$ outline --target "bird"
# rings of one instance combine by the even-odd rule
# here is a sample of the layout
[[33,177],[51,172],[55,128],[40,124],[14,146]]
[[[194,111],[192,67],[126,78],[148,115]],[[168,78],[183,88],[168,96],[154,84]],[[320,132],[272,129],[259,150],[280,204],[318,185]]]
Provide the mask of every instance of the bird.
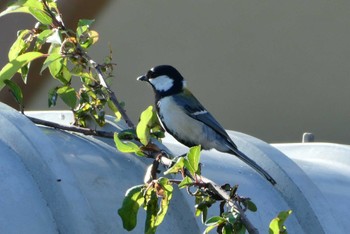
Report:
[[158,118],[163,128],[179,142],[188,147],[200,145],[203,150],[215,149],[221,152],[228,153],[237,157],[251,167],[268,180],[271,184],[275,185],[276,181],[262,168],[255,162],[238,149],[236,145],[221,125],[213,116],[199,101],[191,92],[187,87],[186,81],[177,69],[170,65],[158,65],[148,70],[146,74],[139,76],[137,80],[149,83],[152,87],[155,94],[155,105]]

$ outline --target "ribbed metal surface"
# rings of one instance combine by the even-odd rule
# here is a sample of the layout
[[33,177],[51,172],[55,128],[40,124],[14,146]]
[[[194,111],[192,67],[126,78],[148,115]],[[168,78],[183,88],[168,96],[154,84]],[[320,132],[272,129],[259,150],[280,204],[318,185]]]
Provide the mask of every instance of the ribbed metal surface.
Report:
[[[0,181],[0,233],[124,233],[117,210],[120,206],[126,190],[130,187],[142,183],[146,167],[152,161],[132,155],[119,153],[114,146],[113,140],[91,137],[35,125],[25,117],[14,110],[0,103]],[[275,178],[278,184],[274,186],[233,156],[213,151],[203,152],[201,158],[203,175],[220,184],[226,183],[239,184],[238,193],[251,198],[259,208],[257,213],[246,213],[261,233],[267,233],[269,222],[282,210],[292,209],[293,213],[286,223],[289,233],[344,233],[350,226],[346,219],[349,213],[350,186],[350,146],[316,143],[270,145],[256,138],[240,133],[229,131],[230,134],[240,149],[252,158]],[[193,216],[193,198],[187,195],[185,191],[176,191],[166,220],[158,229],[158,233],[200,233],[205,229],[199,219]],[[28,112],[29,115],[63,124],[72,123],[72,114],[63,112]],[[184,153],[187,149],[167,136],[163,143],[176,154]],[[138,226],[132,233],[143,233],[144,213],[141,209],[138,219]],[[118,131],[124,127],[122,123],[115,123],[110,120],[105,129]],[[218,215],[219,210],[213,207],[208,215]]]

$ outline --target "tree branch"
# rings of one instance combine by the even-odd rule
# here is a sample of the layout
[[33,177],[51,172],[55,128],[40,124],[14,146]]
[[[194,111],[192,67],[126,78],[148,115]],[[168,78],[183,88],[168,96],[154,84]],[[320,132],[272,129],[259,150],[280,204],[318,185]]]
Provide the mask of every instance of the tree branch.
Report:
[[114,136],[114,132],[109,132],[97,130],[90,129],[88,128],[84,128],[76,126],[70,126],[58,124],[53,122],[40,119],[28,116],[25,116],[29,119],[34,123],[37,124],[50,127],[57,129],[73,132],[81,133],[85,135],[90,135],[108,138],[113,138]]

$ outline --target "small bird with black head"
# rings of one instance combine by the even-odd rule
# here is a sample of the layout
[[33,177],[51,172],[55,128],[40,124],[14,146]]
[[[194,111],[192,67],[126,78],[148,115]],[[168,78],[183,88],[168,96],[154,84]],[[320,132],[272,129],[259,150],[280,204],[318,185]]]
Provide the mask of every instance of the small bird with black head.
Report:
[[242,152],[240,151],[224,129],[218,122],[204,107],[186,87],[186,83],[182,75],[173,67],[169,65],[161,65],[152,68],[144,75],[137,78],[137,80],[148,82],[154,90],[156,107],[158,117],[164,129],[178,141],[188,147],[199,145],[205,150],[213,149],[234,155],[254,169],[274,185],[276,182],[268,173]]

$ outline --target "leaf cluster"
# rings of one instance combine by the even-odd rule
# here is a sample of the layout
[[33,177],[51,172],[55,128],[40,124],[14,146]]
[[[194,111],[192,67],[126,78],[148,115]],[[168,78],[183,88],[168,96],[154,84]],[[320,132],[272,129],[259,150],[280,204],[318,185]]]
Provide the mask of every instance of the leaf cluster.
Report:
[[[55,1],[51,0],[20,0],[14,2],[10,5],[4,11],[0,13],[0,17],[4,16],[11,13],[23,13],[32,15],[38,22],[33,29],[25,29],[18,32],[17,38],[11,47],[8,56],[9,62],[0,70],[0,91],[6,84],[14,96],[20,107],[23,107],[23,95],[21,90],[18,85],[10,81],[13,76],[17,73],[21,75],[23,82],[27,83],[29,67],[32,61],[42,57],[46,57],[41,69],[41,73],[47,69],[50,73],[52,77],[58,81],[59,85],[49,90],[48,95],[48,107],[55,106],[59,97],[73,112],[75,117],[75,124],[84,127],[87,125],[87,121],[91,119],[101,126],[105,124],[105,108],[109,107],[119,120],[121,116],[118,108],[119,104],[111,100],[109,90],[103,78],[111,77],[113,71],[113,67],[111,54],[107,56],[104,64],[96,64],[87,54],[89,48],[97,42],[99,36],[97,32],[91,29],[94,20],[89,20],[83,19],[78,22],[76,30],[67,29],[64,24],[61,17]],[[79,78],[82,86],[78,91],[70,85],[74,77]]]

